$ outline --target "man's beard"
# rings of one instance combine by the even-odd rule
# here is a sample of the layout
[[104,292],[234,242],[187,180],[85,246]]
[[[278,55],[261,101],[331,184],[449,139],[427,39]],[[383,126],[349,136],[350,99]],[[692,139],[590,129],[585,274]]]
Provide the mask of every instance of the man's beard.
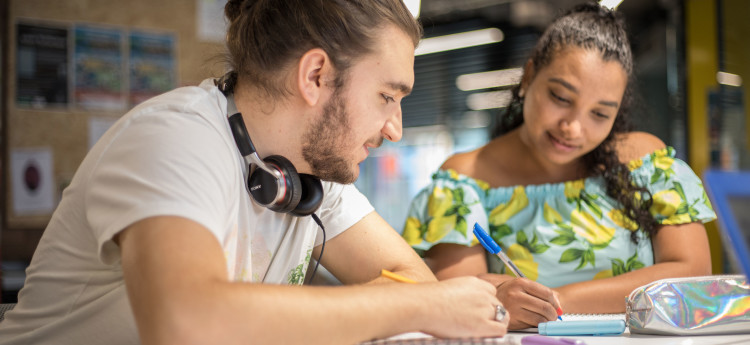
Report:
[[311,167],[313,175],[323,180],[346,184],[353,183],[358,177],[358,172],[352,168],[346,158],[341,155],[341,151],[354,139],[350,138],[351,132],[348,116],[341,92],[343,87],[339,86],[334,92],[328,103],[324,107],[321,119],[310,127],[304,135],[302,153],[305,160]]

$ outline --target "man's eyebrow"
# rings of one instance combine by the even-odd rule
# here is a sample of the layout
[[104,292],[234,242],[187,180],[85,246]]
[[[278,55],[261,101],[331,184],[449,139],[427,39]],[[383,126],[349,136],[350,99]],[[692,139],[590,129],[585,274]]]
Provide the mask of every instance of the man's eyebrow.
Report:
[[403,83],[395,82],[387,82],[388,87],[389,87],[402,93],[404,97],[408,95],[412,92],[412,88],[409,86]]
[[[559,78],[554,77],[549,79],[550,82],[554,82],[559,84],[566,88],[575,93],[578,93],[578,90],[574,86],[567,82]],[[605,101],[603,100],[598,102],[599,104],[615,108],[618,108],[619,105],[618,102],[612,101]]]

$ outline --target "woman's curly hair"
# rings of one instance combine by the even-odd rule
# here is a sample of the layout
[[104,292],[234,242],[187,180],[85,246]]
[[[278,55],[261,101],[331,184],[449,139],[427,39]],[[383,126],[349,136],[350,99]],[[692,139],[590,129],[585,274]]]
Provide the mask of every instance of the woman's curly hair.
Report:
[[[546,29],[532,52],[530,59],[535,71],[539,71],[550,64],[556,54],[565,48],[572,46],[599,51],[604,61],[618,61],[628,75],[628,83],[617,115],[611,131],[600,145],[582,157],[586,169],[585,173],[590,176],[601,176],[605,181],[607,194],[622,205],[624,214],[631,220],[638,224],[639,228],[650,236],[654,235],[658,229],[656,221],[649,211],[652,201],[648,190],[634,181],[627,166],[620,162],[615,145],[618,135],[632,130],[631,117],[631,109],[634,103],[633,86],[633,59],[623,20],[619,14],[594,3],[587,3],[578,6],[556,20]],[[509,104],[499,117],[491,137],[498,137],[519,127],[523,122],[523,98],[518,94],[522,85],[518,84],[512,90],[512,98]],[[638,238],[634,231],[630,238],[636,243]]]

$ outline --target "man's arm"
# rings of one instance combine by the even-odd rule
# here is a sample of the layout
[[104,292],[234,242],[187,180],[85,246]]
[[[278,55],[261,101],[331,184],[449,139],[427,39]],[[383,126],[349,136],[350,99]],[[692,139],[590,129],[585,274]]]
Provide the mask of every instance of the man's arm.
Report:
[[[371,281],[380,282],[393,282],[379,276],[382,268],[420,282],[432,282],[437,281],[434,275],[417,254],[389,224],[376,212],[372,212],[341,234],[330,240],[326,244],[321,263],[344,284],[362,283]],[[320,245],[314,250],[314,257],[319,257]]]
[[[490,284],[475,278],[423,284],[385,284],[374,286],[326,287],[292,286],[229,282],[223,250],[212,233],[195,222],[179,217],[160,216],[139,221],[122,231],[116,240],[121,248],[123,269],[127,291],[143,344],[267,344],[290,343],[321,344],[347,344],[417,330],[440,336],[498,336],[504,334],[507,324],[494,321],[494,305],[499,303]],[[384,251],[356,254],[387,257],[390,252]]]

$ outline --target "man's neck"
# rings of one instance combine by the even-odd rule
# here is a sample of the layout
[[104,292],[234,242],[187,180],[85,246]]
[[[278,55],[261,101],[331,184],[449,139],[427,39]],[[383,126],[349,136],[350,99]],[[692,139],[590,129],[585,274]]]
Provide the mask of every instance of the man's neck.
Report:
[[239,112],[241,113],[251,139],[259,156],[263,158],[273,155],[280,155],[290,160],[299,172],[305,172],[310,169],[301,154],[302,137],[307,126],[307,120],[303,109],[293,103],[281,98],[273,102],[268,101],[251,90],[237,90],[234,95],[235,103]]

